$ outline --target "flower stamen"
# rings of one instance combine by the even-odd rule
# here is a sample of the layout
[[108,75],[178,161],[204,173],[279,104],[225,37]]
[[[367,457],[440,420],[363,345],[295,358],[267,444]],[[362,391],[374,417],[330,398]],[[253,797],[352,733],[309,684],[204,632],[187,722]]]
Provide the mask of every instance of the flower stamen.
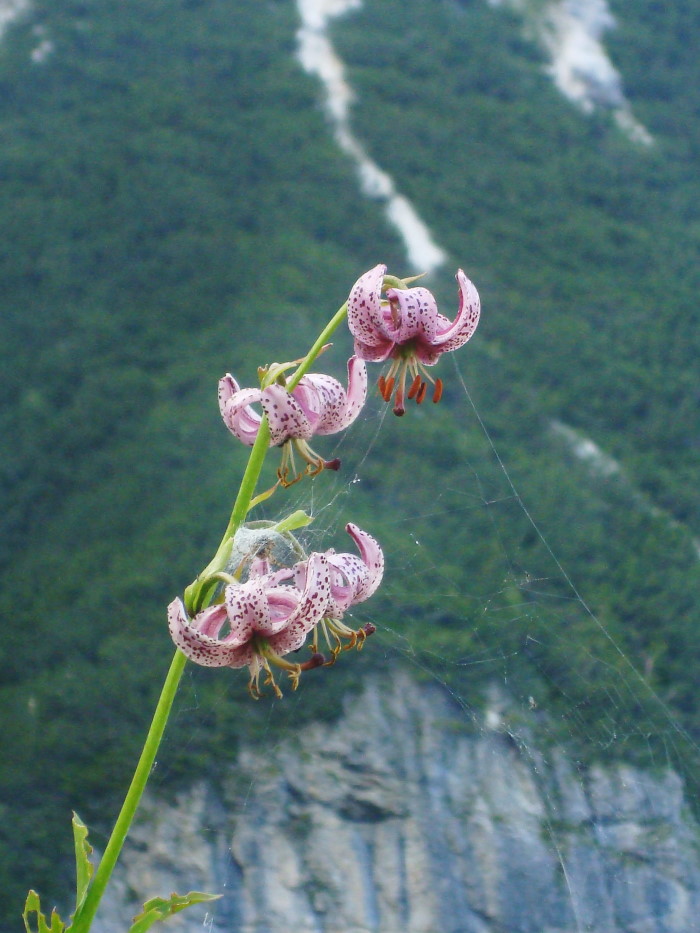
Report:
[[415,375],[407,396],[409,399],[413,399],[416,395],[421,387],[422,381],[420,375],[416,373]]

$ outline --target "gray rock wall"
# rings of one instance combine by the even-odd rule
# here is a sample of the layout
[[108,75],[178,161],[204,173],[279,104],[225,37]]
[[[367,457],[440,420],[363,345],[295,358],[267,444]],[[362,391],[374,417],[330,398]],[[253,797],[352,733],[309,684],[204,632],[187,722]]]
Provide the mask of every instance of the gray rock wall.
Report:
[[224,898],[208,908],[194,908],[167,922],[171,929],[194,933],[204,928],[229,933],[598,933],[691,933],[700,930],[700,864],[698,828],[685,807],[681,779],[671,770],[652,775],[624,765],[577,774],[562,751],[542,752],[501,732],[495,707],[485,719],[491,725],[473,736],[464,735],[464,715],[444,691],[396,675],[389,681],[368,683],[363,693],[349,702],[338,724],[307,726],[292,739],[271,748],[243,750],[220,795],[201,783],[169,804],[150,796],[123,860],[117,886],[104,906],[97,933],[122,933],[140,898],[194,889],[224,892]]

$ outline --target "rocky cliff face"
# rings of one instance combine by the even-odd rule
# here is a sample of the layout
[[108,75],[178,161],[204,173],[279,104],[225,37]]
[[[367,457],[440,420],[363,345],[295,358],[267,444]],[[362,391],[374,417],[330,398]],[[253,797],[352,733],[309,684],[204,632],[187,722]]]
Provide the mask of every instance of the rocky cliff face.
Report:
[[363,693],[348,701],[343,717],[333,726],[311,726],[282,744],[262,750],[244,749],[220,793],[200,783],[171,803],[149,798],[125,855],[115,891],[103,910],[98,933],[121,933],[144,897],[194,889],[223,892],[222,901],[181,914],[168,922],[171,930],[242,933],[427,933],[689,933],[700,929],[700,835],[685,807],[681,779],[671,771],[652,775],[624,765],[576,773],[562,751],[543,752],[503,731],[495,708],[475,735],[464,735],[465,714],[444,691],[397,676],[390,681],[368,683]]

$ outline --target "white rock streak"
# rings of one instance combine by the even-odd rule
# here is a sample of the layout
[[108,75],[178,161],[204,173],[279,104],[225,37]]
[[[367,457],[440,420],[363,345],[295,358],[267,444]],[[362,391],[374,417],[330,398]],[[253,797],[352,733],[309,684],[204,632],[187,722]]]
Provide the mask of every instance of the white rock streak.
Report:
[[593,471],[604,477],[609,477],[615,475],[622,475],[622,469],[620,465],[614,458],[607,454],[594,442],[563,423],[555,420],[551,422],[551,427],[554,433],[563,438],[575,456],[588,464]]
[[54,52],[54,43],[48,38],[46,27],[41,25],[34,25],[32,32],[39,42],[30,54],[31,61],[37,64],[43,63]]
[[633,116],[630,105],[624,94],[621,77],[608,56],[602,42],[604,33],[615,26],[615,20],[605,0],[551,0],[543,6],[533,4],[527,0],[489,0],[493,6],[507,5],[520,13],[538,41],[548,53],[551,62],[548,71],[559,91],[586,113],[592,113],[597,107],[610,110],[621,129],[634,141],[643,145],[650,145],[653,140],[649,133]]
[[5,30],[10,23],[21,15],[29,10],[29,4],[28,0],[0,0],[0,39]]
[[[672,527],[688,532],[688,527],[679,522],[666,511],[657,506],[643,493],[634,486],[618,461],[605,452],[593,441],[567,425],[554,419],[550,424],[552,432],[563,440],[574,455],[588,466],[592,473],[605,479],[615,476],[619,478],[626,487],[641,509],[648,514],[664,519]],[[691,541],[696,555],[700,560],[700,540],[693,537]]]
[[327,35],[326,29],[330,20],[361,6],[361,0],[296,0],[302,24],[297,34],[299,60],[305,70],[321,79],[326,93],[326,110],[333,124],[335,138],[339,147],[356,162],[362,192],[368,197],[385,202],[387,217],[396,228],[404,241],[409,261],[416,272],[431,272],[447,259],[445,252],[434,242],[428,229],[407,198],[397,192],[393,179],[371,159],[350,128],[349,115],[354,96],[345,76],[344,66]]

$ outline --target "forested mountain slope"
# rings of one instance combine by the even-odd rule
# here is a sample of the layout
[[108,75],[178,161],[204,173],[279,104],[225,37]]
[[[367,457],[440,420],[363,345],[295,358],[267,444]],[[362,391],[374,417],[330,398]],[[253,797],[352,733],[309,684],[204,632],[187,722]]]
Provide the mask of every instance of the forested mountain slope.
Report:
[[[346,444],[343,475],[319,477],[314,498],[299,486],[299,505],[317,504],[323,526],[363,521],[391,552],[387,583],[370,608],[379,636],[361,660],[306,679],[293,703],[296,717],[333,716],[333,697],[363,670],[407,659],[475,704],[491,677],[503,678],[524,706],[533,695],[584,762],[603,754],[667,759],[691,772],[700,721],[695,699],[699,641],[698,347],[700,68],[696,54],[700,18],[690,0],[666,8],[650,0],[615,4],[618,27],[607,39],[636,117],[654,138],[649,147],[628,139],[605,108],[586,115],[559,94],[519,15],[481,2],[372,0],[330,26],[353,90],[352,131],[418,211],[451,261],[429,280],[451,317],[455,309],[451,267],[463,266],[480,289],[485,313],[477,335],[452,370],[446,362],[443,404],[383,423],[377,401]],[[68,810],[109,825],[170,657],[163,607],[209,561],[245,458],[219,421],[215,382],[228,369],[252,385],[257,364],[300,356],[362,272],[379,261],[409,275],[402,243],[378,202],[361,196],[353,162],[337,148],[321,105],[321,88],[296,60],[297,8],[290,0],[69,0],[59,5],[38,0],[0,38],[0,354],[3,374],[0,536],[4,735],[13,755],[2,763],[1,870],[8,886],[3,922],[13,930],[23,892],[30,884],[58,891],[56,852],[69,856]],[[290,722],[250,703],[243,684],[220,672],[192,675],[177,726],[186,739],[168,746],[165,784],[215,770],[242,731],[286,729]],[[617,473],[595,470],[577,454],[569,428],[596,443],[620,465]],[[340,377],[351,339],[341,335],[327,365]],[[38,60],[31,52],[50,39],[51,50]]]

